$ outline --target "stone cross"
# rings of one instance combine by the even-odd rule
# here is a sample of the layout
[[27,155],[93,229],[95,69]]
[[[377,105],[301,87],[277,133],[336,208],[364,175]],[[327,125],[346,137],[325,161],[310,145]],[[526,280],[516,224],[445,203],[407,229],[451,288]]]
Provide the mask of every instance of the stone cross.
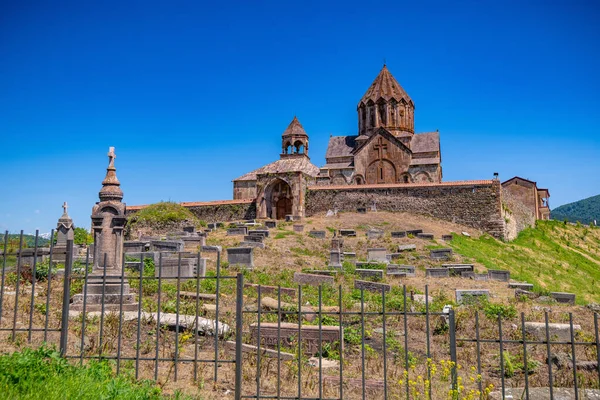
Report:
[[68,205],[67,202],[64,202],[62,208],[63,206],[64,214],[67,214]]
[[373,147],[378,153],[379,160],[381,161],[383,158],[383,152],[387,150],[387,144],[384,144],[383,142],[383,138],[379,137],[378,139],[378,143]]
[[109,158],[109,168],[114,167],[114,159],[116,159],[116,156],[114,152],[115,147],[109,147],[109,153],[107,154]]

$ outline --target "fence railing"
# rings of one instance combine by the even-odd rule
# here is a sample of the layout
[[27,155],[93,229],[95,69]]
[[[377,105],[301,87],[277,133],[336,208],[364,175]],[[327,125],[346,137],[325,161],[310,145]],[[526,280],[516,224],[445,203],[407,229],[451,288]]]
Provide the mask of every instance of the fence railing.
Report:
[[[528,398],[543,391],[551,399],[557,390],[568,390],[576,400],[600,389],[600,349],[598,314],[576,307],[566,312],[535,306],[512,315],[491,315],[480,302],[455,309],[441,309],[450,300],[424,286],[421,296],[413,295],[417,288],[402,286],[390,291],[345,290],[342,285],[299,286],[292,288],[245,284],[245,274],[230,266],[223,275],[220,250],[215,247],[206,275],[182,279],[182,259],[191,255],[177,252],[177,276],[163,277],[164,253],[151,263],[143,252],[134,263],[125,259],[117,277],[106,268],[106,258],[94,268],[89,248],[83,253],[75,252],[72,240],[63,248],[40,249],[37,234],[33,248],[25,249],[22,231],[17,243],[10,244],[7,231],[3,243],[0,289],[0,332],[8,332],[7,343],[15,349],[23,345],[56,344],[65,357],[81,362],[92,359],[114,360],[117,374],[129,373],[136,378],[153,379],[164,384],[170,381],[211,382],[231,390],[235,398],[276,399],[485,398],[494,390],[504,398]],[[93,285],[101,286],[100,293],[87,293]],[[74,296],[82,294],[78,302],[72,303]]]

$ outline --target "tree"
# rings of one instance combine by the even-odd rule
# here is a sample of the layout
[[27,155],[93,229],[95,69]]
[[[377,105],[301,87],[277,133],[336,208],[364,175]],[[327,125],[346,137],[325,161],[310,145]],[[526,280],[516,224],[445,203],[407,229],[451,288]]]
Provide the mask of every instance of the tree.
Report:
[[74,229],[74,244],[81,245],[88,245],[93,243],[93,237],[86,229],[78,227],[77,227],[75,228]]

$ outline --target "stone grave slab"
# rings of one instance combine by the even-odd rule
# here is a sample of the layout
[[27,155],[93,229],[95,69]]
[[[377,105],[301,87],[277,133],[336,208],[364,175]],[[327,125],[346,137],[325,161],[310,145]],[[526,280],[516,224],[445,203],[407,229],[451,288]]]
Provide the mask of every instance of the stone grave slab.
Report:
[[[263,346],[261,346],[260,351],[261,357],[278,358],[282,360],[289,361],[295,359],[296,355],[289,353],[266,348]],[[258,346],[253,345],[249,344],[242,344],[242,352],[256,355],[258,351]],[[235,352],[236,350],[236,341],[225,341],[225,347],[228,351]]]
[[488,275],[490,280],[493,280],[505,282],[509,282],[510,278],[510,273],[509,271],[501,270],[488,270]]
[[338,272],[337,270],[313,270],[309,272],[312,274],[330,276],[334,277],[337,276]]
[[382,238],[384,235],[384,231],[380,229],[371,229],[366,233],[367,239],[369,239],[370,240]]
[[367,249],[367,261],[370,261],[380,263],[387,263],[389,262],[387,256],[387,250],[384,248],[371,248]]
[[265,221],[264,223],[267,228],[269,229],[273,229],[277,227],[277,221]]
[[245,227],[241,227],[231,228],[227,229],[227,236],[242,235],[244,236],[248,234],[248,228],[244,226]]
[[442,264],[442,268],[447,268],[449,271],[451,276],[462,276],[463,271],[464,272],[474,272],[474,268],[473,264]]
[[[273,286],[261,285],[261,294],[266,294],[264,295],[270,294],[277,295],[280,288],[282,295],[288,295],[292,297],[296,297],[296,289],[283,287],[279,288],[277,286]],[[245,282],[244,287],[250,288],[254,288],[258,291],[258,284],[246,283]]]
[[288,222],[293,222],[295,220],[293,215],[286,215],[285,217],[285,221]]
[[428,240],[432,240],[434,239],[434,235],[430,233],[418,233],[417,236],[418,238]]
[[530,291],[517,288],[515,290],[515,298],[519,298],[522,296],[526,296],[527,298],[534,299],[538,297],[539,296],[535,293],[531,291]]
[[355,252],[344,252],[343,255],[344,258],[355,258],[357,257]]
[[360,289],[367,290],[372,292],[381,293],[383,289],[383,291],[388,292],[391,290],[391,286],[389,284],[373,282],[369,281],[357,280],[355,280],[354,284],[354,288],[356,289]]
[[244,241],[240,243],[240,247],[247,247],[264,249],[265,248],[265,244],[260,242],[246,241]]
[[332,268],[338,268],[338,269],[342,267],[342,262],[341,264],[342,259],[341,252],[332,250],[331,252],[330,250],[330,260],[328,266]]
[[509,282],[508,285],[509,288],[521,289],[524,290],[529,291],[533,290],[533,286],[535,285],[525,282]]
[[179,252],[184,251],[184,242],[180,240],[154,240],[150,242],[151,248],[153,251],[164,252]]
[[449,235],[442,235],[442,240],[447,241],[452,241],[453,237],[451,234]]
[[473,271],[462,271],[460,275],[462,278],[473,279],[475,274]]
[[184,251],[197,252],[202,246],[206,244],[206,236],[203,234],[199,234],[196,236],[185,236],[180,238],[184,243]]
[[430,250],[430,258],[436,260],[445,260],[449,259],[452,255],[453,253],[452,249],[448,248],[443,248],[441,249],[434,249]]
[[[561,341],[570,342],[570,324],[556,323],[549,323],[548,326],[550,341]],[[536,339],[544,341],[546,340],[546,324],[543,322],[525,322],[525,331]],[[581,330],[581,326],[576,324],[573,325],[574,332]]]
[[339,233],[341,236],[352,237],[356,237],[356,231],[352,229],[341,229],[340,228]]
[[415,277],[416,275],[416,270],[415,266],[406,265],[394,264],[389,264],[387,267],[387,275],[390,275],[405,274],[406,277]]
[[250,331],[252,339],[255,343],[258,339],[258,334],[260,331],[260,340],[263,345],[273,347],[277,347],[278,343],[278,327],[279,329],[279,337],[283,346],[294,347],[294,343],[298,341],[298,335],[299,331],[304,351],[310,354],[316,354],[319,350],[319,338],[320,336],[322,345],[326,343],[332,344],[337,343],[343,345],[343,330],[338,326],[326,326],[302,325],[300,328],[298,324],[283,322],[278,326],[278,323],[268,323],[264,322],[260,324],[260,330],[257,322],[250,325]]
[[364,214],[368,213],[367,212],[367,208],[365,207],[361,207],[357,208],[357,213]]
[[123,249],[124,253],[140,253],[149,250],[150,247],[150,243],[145,241],[125,241],[123,244]]
[[263,243],[264,239],[264,236],[260,235],[248,235],[244,236],[244,242],[250,242]]
[[456,289],[455,292],[456,298],[456,302],[461,305],[464,301],[468,301],[468,299],[480,298],[485,297],[486,299],[489,298],[489,290],[485,289]]
[[355,272],[356,275],[364,279],[367,278],[373,278],[378,280],[382,280],[383,279],[384,271],[380,269],[356,269]]
[[472,279],[478,281],[488,281],[489,278],[488,274],[484,274],[474,273]]
[[309,274],[305,273],[295,272],[293,279],[295,283],[303,285],[318,286],[324,284],[334,284],[334,277],[330,276],[326,276],[314,274]]
[[415,251],[416,249],[416,245],[414,244],[409,244],[405,245],[399,245],[398,248],[398,252]]
[[293,231],[299,233],[300,233],[304,231],[304,225],[298,224],[294,224],[293,227]]
[[253,229],[255,230],[250,230],[248,231],[248,235],[252,235],[261,236],[265,237],[265,238],[270,236],[270,232],[269,230],[259,229]]
[[162,278],[177,278],[178,276],[181,278],[195,278],[197,273],[201,276],[205,276],[206,268],[206,259],[200,259],[200,265],[197,265],[197,258],[181,258],[181,267],[179,267],[179,258],[163,257],[159,265],[156,266],[155,271],[155,277],[159,277],[160,273]]
[[338,237],[334,237],[331,241],[331,250],[340,251],[342,250],[344,241],[342,238]]
[[403,238],[407,236],[406,231],[393,231],[395,232],[391,232],[391,237],[394,238]]
[[407,230],[406,233],[407,235],[411,235],[416,237],[418,234],[423,233],[423,230],[421,229],[418,229],[414,230]]
[[228,261],[230,266],[237,265],[243,266],[250,269],[254,267],[254,248],[250,247],[235,247],[233,248],[228,248],[227,251]]
[[572,293],[558,292],[550,292],[550,297],[554,299],[559,303],[571,304],[575,304],[576,296],[576,295]]
[[439,278],[449,277],[449,270],[446,268],[426,268],[426,277],[430,277]]
[[314,238],[321,239],[325,239],[326,237],[326,231],[313,230],[309,232],[309,236]]

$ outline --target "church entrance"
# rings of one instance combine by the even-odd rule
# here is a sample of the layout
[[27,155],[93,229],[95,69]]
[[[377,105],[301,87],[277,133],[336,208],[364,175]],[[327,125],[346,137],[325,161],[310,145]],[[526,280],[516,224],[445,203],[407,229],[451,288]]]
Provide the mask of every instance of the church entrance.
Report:
[[280,219],[285,219],[285,215],[293,215],[293,199],[291,187],[288,183],[280,179],[278,179],[271,183],[266,191],[267,207],[267,215],[269,218]]

